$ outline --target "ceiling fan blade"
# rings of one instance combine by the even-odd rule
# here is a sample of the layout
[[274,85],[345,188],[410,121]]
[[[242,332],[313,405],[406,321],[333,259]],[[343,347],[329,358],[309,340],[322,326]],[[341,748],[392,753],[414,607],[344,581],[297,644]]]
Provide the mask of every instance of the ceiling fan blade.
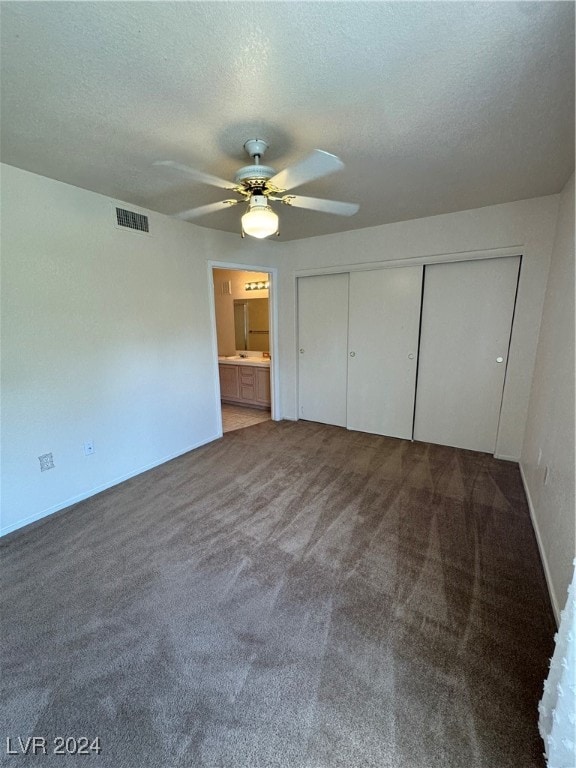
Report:
[[286,195],[281,201],[294,207],[298,207],[338,215],[349,216],[353,215],[360,209],[358,204],[296,195]]
[[191,177],[197,181],[203,183],[229,190],[234,189],[236,185],[232,182],[220,178],[197,170],[186,165],[173,161],[158,161],[153,163],[156,166],[163,166],[175,169]]
[[305,183],[330,174],[344,168],[344,163],[335,155],[319,150],[314,150],[311,154],[300,162],[281,171],[274,176],[269,180],[269,184],[279,189],[284,191],[292,189]]
[[181,219],[188,220],[194,219],[210,213],[230,207],[240,202],[239,200],[224,200],[187,210],[177,214],[176,217]]

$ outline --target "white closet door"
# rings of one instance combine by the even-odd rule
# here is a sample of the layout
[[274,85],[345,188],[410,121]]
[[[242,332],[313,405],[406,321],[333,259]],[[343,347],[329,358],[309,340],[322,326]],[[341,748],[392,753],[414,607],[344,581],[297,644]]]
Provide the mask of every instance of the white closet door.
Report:
[[412,439],[422,280],[422,266],[381,269],[376,271],[356,272],[350,275],[350,299],[348,377],[348,428],[383,435]]
[[299,415],[302,419],[340,426],[346,426],[347,348],[348,318],[348,274],[337,274],[298,278],[299,395]]
[[414,436],[417,440],[492,453],[495,449],[519,269],[519,257],[429,265],[425,270]]

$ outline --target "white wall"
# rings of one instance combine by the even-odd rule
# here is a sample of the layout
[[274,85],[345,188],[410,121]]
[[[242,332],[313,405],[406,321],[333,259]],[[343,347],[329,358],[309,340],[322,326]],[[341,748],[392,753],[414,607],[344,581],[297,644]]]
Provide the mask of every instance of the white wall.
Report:
[[[1,533],[5,533],[218,436],[217,370],[210,309],[209,260],[275,265],[271,244],[213,231],[148,211],[152,236],[115,228],[113,201],[96,194],[4,165],[2,169],[2,440]],[[38,455],[53,452],[55,468],[41,473]],[[84,456],[83,442],[94,440],[95,454]]]
[[398,223],[286,243],[283,247],[284,267],[281,274],[280,314],[282,321],[279,349],[281,357],[281,390],[284,418],[297,418],[297,373],[296,274],[310,270],[356,267],[365,264],[379,265],[388,261],[414,259],[437,255],[510,248],[523,255],[523,259],[496,453],[500,457],[517,460],[521,450],[540,320],[553,241],[558,203],[558,195]]
[[575,344],[575,239],[574,216],[575,204],[574,175],[561,194],[558,223],[546,293],[530,399],[525,438],[521,458],[521,468],[557,619],[566,599],[567,591],[572,575],[572,562],[576,553],[575,534],[576,521],[575,502],[575,418],[574,414]]

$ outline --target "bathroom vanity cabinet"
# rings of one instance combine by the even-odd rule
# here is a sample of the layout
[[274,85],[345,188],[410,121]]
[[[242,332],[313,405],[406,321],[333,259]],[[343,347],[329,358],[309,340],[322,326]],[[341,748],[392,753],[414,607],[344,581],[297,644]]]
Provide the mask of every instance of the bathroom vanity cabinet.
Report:
[[234,361],[219,362],[219,371],[221,402],[240,404],[261,408],[270,408],[271,404],[270,383],[270,369],[268,364],[256,363],[250,363],[249,358],[240,362]]

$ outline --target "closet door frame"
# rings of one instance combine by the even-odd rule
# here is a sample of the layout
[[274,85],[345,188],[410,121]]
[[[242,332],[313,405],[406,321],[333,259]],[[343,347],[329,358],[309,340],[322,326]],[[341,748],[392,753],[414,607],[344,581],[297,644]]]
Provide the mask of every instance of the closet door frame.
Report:
[[[520,284],[522,277],[522,264],[523,248],[519,246],[442,254],[436,254],[374,262],[333,266],[309,269],[295,270],[293,277],[294,294],[297,299],[298,292],[298,278],[302,277],[387,269],[409,266],[414,266],[455,262],[505,258],[512,256],[520,257],[520,275],[517,292],[517,305],[520,294]],[[496,458],[514,459],[516,458],[500,454],[498,448],[501,425],[500,420],[496,442],[496,450],[494,454]],[[298,371],[298,335],[296,327],[294,356],[295,370]],[[515,310],[512,324],[509,350],[513,348],[515,326],[517,315]],[[506,376],[504,382],[502,401],[503,403],[505,398],[508,379],[509,365],[507,365]],[[296,401],[298,412],[300,407],[298,400],[298,379],[296,379]],[[509,352],[508,363],[511,358]]]

